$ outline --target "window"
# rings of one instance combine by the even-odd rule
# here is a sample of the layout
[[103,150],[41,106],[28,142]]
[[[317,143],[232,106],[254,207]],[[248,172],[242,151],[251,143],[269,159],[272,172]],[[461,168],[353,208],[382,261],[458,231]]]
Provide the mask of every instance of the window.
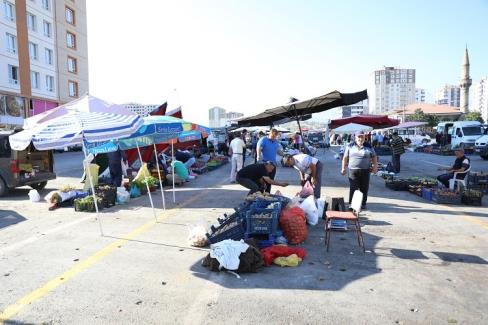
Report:
[[37,31],[37,23],[36,16],[32,14],[28,13],[27,14],[27,25],[29,30],[33,31]]
[[73,34],[69,32],[67,32],[66,37],[67,47],[74,49],[76,48],[76,36]]
[[77,73],[77,59],[68,56],[67,65],[68,63],[68,71],[72,73]]
[[49,65],[53,65],[53,51],[51,49],[45,48],[45,63]]
[[78,97],[78,83],[73,81],[68,81],[69,91],[69,96],[72,97]]
[[16,53],[17,49],[16,38],[17,37],[11,34],[7,33],[6,32],[7,47],[7,51],[11,53]]
[[18,84],[18,67],[16,66],[8,65],[9,81],[10,84],[14,84],[14,85]]
[[4,14],[6,19],[12,21],[14,21],[15,12],[14,5],[8,1],[4,1]]
[[[6,136],[2,136],[0,139],[0,158],[11,158],[11,150],[9,142],[9,138]],[[5,109],[4,107],[0,107],[0,108],[3,112]]]
[[44,36],[51,38],[52,34],[52,32],[51,23],[48,22],[44,20],[43,22]]
[[42,7],[46,10],[50,10],[50,0],[42,0]]
[[54,77],[52,76],[46,75],[46,90],[50,92],[54,92]]
[[29,54],[31,59],[34,60],[38,60],[38,45],[34,43],[30,42],[29,43]]
[[68,7],[65,7],[65,14],[66,22],[67,22],[72,25],[75,25],[75,11],[72,9]]
[[39,89],[40,87],[40,76],[39,72],[31,71],[31,87],[34,89]]

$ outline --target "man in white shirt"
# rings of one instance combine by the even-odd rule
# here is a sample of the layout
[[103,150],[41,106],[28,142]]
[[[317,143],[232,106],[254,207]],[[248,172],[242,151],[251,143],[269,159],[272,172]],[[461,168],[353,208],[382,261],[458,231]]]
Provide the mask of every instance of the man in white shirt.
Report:
[[236,175],[238,171],[242,168],[243,162],[243,158],[244,150],[246,150],[246,146],[244,142],[241,138],[240,134],[236,134],[234,139],[230,142],[229,147],[229,154],[231,157],[231,168],[230,179],[231,183],[235,183],[236,179]]
[[323,167],[322,163],[316,158],[306,154],[298,154],[293,156],[283,157],[283,164],[289,167],[293,167],[299,171],[301,182],[302,187],[308,179],[314,188],[314,195],[316,199],[320,198],[321,192],[321,182]]

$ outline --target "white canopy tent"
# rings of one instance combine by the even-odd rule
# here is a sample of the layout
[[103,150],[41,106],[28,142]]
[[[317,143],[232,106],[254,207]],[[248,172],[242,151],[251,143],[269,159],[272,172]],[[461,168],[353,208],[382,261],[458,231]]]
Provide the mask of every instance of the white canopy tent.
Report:
[[373,130],[373,127],[368,126],[354,123],[350,123],[345,125],[344,125],[337,128],[333,129],[333,132],[338,134],[341,133],[353,133],[362,131],[365,132],[369,132]]

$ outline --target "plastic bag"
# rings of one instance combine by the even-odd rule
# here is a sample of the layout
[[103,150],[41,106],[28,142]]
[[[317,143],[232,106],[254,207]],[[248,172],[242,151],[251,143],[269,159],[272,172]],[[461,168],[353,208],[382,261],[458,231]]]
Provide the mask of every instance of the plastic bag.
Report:
[[285,236],[290,244],[298,244],[306,240],[308,233],[306,222],[305,213],[300,207],[284,208],[280,215],[279,222]]
[[206,227],[203,221],[196,224],[189,224],[188,227],[189,234],[188,237],[188,241],[191,246],[199,247],[203,247],[207,246]]
[[133,179],[136,181],[142,181],[146,179],[146,177],[152,176],[151,175],[147,167],[147,163],[144,163],[140,169],[139,170],[135,178]]
[[318,211],[318,215],[319,219],[320,217],[324,218],[324,213],[326,210],[327,203],[324,201],[326,200],[321,198],[316,200]]
[[300,197],[298,196],[296,196],[292,198],[290,202],[287,206],[287,208],[298,207],[300,206]]
[[130,198],[135,198],[141,196],[141,192],[139,188],[135,185],[133,184],[130,189]]
[[117,203],[119,204],[123,204],[128,202],[130,198],[130,193],[124,188],[126,187],[118,187],[117,190]]
[[304,198],[308,197],[309,196],[314,194],[314,190],[312,186],[308,180],[303,187],[300,193],[300,196]]
[[41,200],[41,198],[37,190],[33,189],[29,191],[28,195],[31,202],[40,202]]
[[308,224],[312,225],[312,226],[317,224],[319,216],[318,212],[318,208],[316,204],[314,196],[309,196],[308,198],[303,201],[300,205],[300,207],[305,213]]
[[123,176],[128,176],[127,171],[129,167],[128,163],[126,163],[122,158],[121,163],[121,165]]

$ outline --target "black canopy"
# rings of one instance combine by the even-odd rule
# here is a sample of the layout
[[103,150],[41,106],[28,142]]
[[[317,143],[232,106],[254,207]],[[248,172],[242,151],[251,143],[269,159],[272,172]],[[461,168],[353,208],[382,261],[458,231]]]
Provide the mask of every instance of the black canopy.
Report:
[[353,93],[341,93],[338,91],[334,91],[325,95],[302,101],[298,101],[274,108],[268,109],[261,113],[250,117],[246,117],[238,120],[238,126],[267,126],[275,124],[284,120],[300,122],[298,121],[308,119],[312,113],[316,113],[328,110],[337,107],[351,105],[368,98],[366,89],[364,91]]

